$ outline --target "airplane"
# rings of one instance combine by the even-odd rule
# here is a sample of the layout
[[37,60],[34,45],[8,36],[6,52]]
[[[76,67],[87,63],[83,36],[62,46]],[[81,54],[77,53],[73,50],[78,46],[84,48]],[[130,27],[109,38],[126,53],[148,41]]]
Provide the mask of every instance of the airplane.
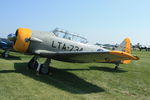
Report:
[[12,47],[12,42],[9,40],[4,38],[0,38],[0,49],[6,50],[2,53],[2,57],[7,58],[9,54],[9,51]]
[[[111,51],[113,50],[108,50],[95,45],[88,44],[88,43],[87,39],[79,35],[62,30],[57,28],[50,32],[34,31],[30,29],[26,28],[18,28],[14,36],[8,36],[8,40],[9,39],[14,41],[13,49],[18,52],[21,52],[25,54],[34,55],[32,59],[28,62],[28,68],[31,69],[36,69],[36,71],[40,74],[49,74],[50,70],[49,65],[51,63],[51,59],[67,62],[78,63],[88,63],[92,62],[101,63],[111,63],[116,65],[114,70],[117,70],[120,63],[121,64],[127,64],[131,62],[133,60],[139,60],[139,57],[131,55],[130,39],[129,38],[125,38],[125,39],[117,48],[117,50]],[[45,62],[42,64],[39,63],[38,60],[39,57],[43,57],[46,58]]]

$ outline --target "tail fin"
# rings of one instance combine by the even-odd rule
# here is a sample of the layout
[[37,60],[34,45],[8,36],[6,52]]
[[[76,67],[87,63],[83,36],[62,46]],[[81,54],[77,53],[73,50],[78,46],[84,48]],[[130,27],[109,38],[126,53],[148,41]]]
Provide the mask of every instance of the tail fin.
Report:
[[116,48],[116,50],[123,51],[127,53],[131,54],[131,46],[130,39],[129,38],[125,38],[123,42]]
[[[117,50],[125,52],[131,54],[131,46],[130,39],[129,38],[125,38],[124,41],[115,49]],[[122,64],[127,64],[131,62],[131,60],[124,60],[123,59]]]

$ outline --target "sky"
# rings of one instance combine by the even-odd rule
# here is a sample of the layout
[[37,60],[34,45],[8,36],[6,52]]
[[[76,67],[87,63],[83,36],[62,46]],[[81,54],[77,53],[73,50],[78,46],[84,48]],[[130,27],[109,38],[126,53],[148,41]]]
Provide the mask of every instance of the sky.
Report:
[[144,45],[150,45],[150,0],[0,0],[0,37],[6,37],[10,33],[15,33],[16,29],[21,27],[26,28],[30,28],[31,30],[44,31],[51,31],[57,27],[86,37],[90,43],[101,43],[118,44],[122,42],[124,38],[129,37],[133,44],[140,43]]

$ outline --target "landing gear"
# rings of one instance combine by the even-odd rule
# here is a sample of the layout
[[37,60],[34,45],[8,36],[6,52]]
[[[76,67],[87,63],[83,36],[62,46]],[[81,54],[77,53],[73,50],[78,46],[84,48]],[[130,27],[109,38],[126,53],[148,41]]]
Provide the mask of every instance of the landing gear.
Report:
[[28,65],[28,69],[35,69],[39,66],[39,62],[37,61],[38,57],[39,56],[35,56],[29,61]]
[[116,65],[114,69],[116,70],[120,69],[117,67],[119,67],[119,63],[114,64]]
[[50,70],[49,71],[49,67],[48,67],[43,64],[42,65],[41,63],[40,68],[38,72],[41,74],[49,74]]
[[29,61],[28,66],[28,68],[31,69],[36,69],[37,73],[40,74],[49,74],[50,72],[49,64],[51,63],[51,59],[49,58],[47,58],[45,62],[42,64],[41,64],[37,61],[38,57],[36,56],[35,56]]
[[38,65],[37,72],[40,74],[49,74],[50,70],[49,65],[51,63],[51,59],[49,58],[47,58],[45,62],[39,66]]

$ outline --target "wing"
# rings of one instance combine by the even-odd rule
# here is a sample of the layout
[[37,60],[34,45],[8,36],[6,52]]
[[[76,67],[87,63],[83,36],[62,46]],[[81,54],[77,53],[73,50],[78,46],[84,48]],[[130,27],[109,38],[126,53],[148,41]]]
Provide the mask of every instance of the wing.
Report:
[[98,52],[88,52],[78,51],[70,52],[72,51],[55,52],[43,50],[39,50],[34,53],[36,54],[44,57],[51,58],[57,60],[68,62],[76,62],[80,63],[91,62],[113,62],[125,60],[137,60],[140,59],[136,56],[133,56],[125,52],[119,51],[114,51]]

